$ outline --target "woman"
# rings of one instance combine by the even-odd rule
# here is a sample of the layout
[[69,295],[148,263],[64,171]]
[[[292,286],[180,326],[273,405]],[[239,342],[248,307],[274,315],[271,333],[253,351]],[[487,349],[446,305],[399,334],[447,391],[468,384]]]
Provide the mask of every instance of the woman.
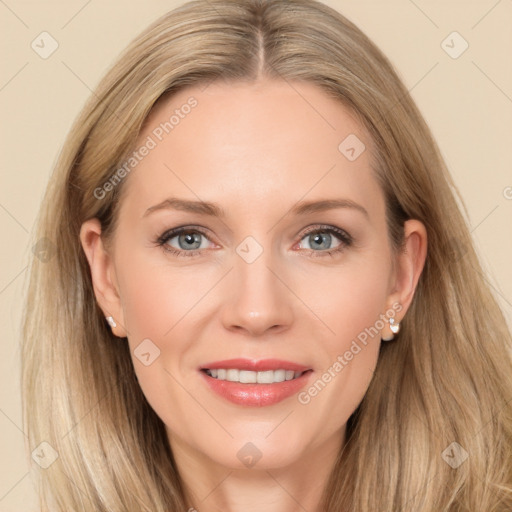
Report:
[[512,508],[510,336],[503,317],[483,278],[468,231],[451,190],[455,189],[429,130],[389,62],[359,29],[335,11],[314,0],[193,1],[161,18],[136,39],[104,79],[72,129],[44,200],[36,237],[48,239],[54,251],[48,262],[33,261],[24,327],[23,362],[24,413],[31,451],[38,448],[42,510],[188,510],[449,511],[504,511]]

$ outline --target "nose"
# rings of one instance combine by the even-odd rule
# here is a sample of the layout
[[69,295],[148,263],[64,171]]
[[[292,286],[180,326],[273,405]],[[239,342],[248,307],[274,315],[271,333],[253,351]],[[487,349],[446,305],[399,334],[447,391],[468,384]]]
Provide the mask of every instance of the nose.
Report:
[[262,336],[266,334],[282,332],[291,326],[294,314],[293,307],[293,294],[286,286],[286,278],[272,262],[268,251],[264,251],[256,261],[249,263],[237,255],[234,259],[234,267],[225,282],[226,292],[221,314],[222,322],[226,329],[235,332],[241,332],[254,337]]

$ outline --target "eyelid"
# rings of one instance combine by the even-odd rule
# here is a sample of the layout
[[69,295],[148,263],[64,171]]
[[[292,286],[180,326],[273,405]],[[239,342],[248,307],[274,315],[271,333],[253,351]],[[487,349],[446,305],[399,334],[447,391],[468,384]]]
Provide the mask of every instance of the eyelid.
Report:
[[165,231],[159,236],[157,237],[157,241],[159,242],[173,238],[183,233],[194,232],[200,233],[204,236],[209,239],[209,234],[206,232],[210,231],[201,226],[191,225],[185,225],[181,226],[178,226],[174,228],[169,229]]
[[306,236],[313,233],[322,232],[326,232],[333,233],[340,237],[344,238],[348,242],[352,242],[353,238],[347,231],[341,228],[332,225],[324,224],[314,224],[304,229],[306,230],[302,232],[302,236],[300,240]]

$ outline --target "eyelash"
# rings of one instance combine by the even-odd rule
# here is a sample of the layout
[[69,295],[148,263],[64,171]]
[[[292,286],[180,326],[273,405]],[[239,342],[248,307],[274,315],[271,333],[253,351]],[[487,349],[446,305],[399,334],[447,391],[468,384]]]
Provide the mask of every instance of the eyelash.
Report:
[[[333,257],[347,248],[352,245],[353,241],[352,237],[345,231],[333,226],[321,225],[305,231],[299,241],[311,234],[324,233],[334,234],[341,242],[339,246],[332,249],[320,251],[316,251],[309,249],[305,249],[310,252],[310,257],[322,257],[329,256]],[[196,233],[208,238],[207,234],[202,229],[185,226],[172,229],[165,232],[157,238],[154,243],[162,248],[165,252],[170,253],[178,257],[192,257],[198,255],[203,249],[197,249],[189,251],[182,251],[169,246],[167,242],[173,238],[182,234],[192,234]]]

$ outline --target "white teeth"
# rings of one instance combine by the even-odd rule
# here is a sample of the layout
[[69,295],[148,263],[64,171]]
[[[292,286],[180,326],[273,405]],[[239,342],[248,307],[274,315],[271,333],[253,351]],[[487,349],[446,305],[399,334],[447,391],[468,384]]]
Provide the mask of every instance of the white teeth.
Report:
[[227,369],[226,376],[226,380],[234,382],[239,381],[239,370],[235,369]]
[[257,373],[252,371],[243,370],[239,370],[239,382],[244,383],[256,383],[257,381]]
[[284,370],[276,370],[274,373],[274,381],[279,382],[283,382],[285,379],[285,375],[286,371]]
[[255,372],[255,371],[232,369],[210,369],[206,370],[208,375],[219,380],[225,380],[233,382],[248,383],[255,383],[268,384],[277,383],[294,379],[300,377],[303,372],[295,372],[292,370],[287,370],[281,369]]
[[274,372],[271,370],[267,371],[263,371],[257,372],[257,382],[260,383],[264,383],[269,384],[274,382]]

